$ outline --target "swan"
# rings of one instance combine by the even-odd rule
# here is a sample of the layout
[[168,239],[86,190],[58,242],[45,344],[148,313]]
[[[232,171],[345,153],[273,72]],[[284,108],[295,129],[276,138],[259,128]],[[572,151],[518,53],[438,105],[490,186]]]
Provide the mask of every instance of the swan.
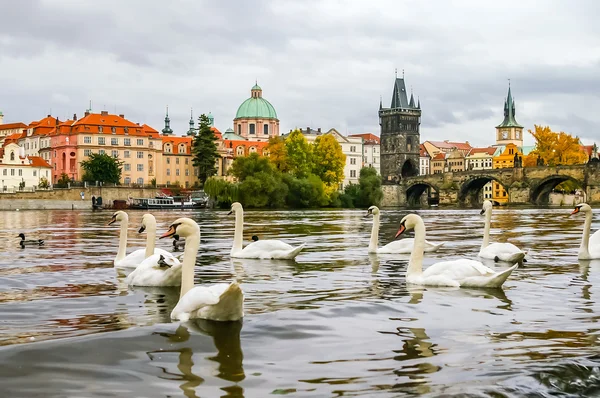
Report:
[[593,214],[592,209],[587,203],[583,203],[576,206],[570,215],[576,214],[581,212],[585,213],[585,220],[581,245],[579,250],[578,259],[585,260],[600,259],[600,230],[597,230],[590,238],[590,233]]
[[399,236],[407,230],[414,229],[415,233],[415,244],[409,260],[406,276],[407,283],[416,285],[462,287],[480,287],[485,288],[500,287],[518,266],[518,264],[500,272],[496,272],[476,260],[462,259],[439,262],[430,266],[423,272],[422,267],[426,230],[422,218],[415,214],[409,214],[402,219],[400,227],[395,237]]
[[126,281],[128,285],[135,286],[152,286],[156,287],[163,286],[180,286],[181,282],[181,264],[178,258],[167,252],[165,253],[155,252],[156,220],[152,214],[144,214],[142,220],[142,224],[138,232],[141,233],[146,230],[147,234],[147,243],[145,251],[146,258],[127,276]]
[[485,200],[480,214],[485,216],[485,223],[483,240],[479,254],[479,257],[496,261],[508,262],[512,264],[523,261],[526,253],[519,249],[518,247],[511,243],[489,243],[490,226],[491,222],[493,204],[489,200]]
[[255,240],[242,249],[243,217],[243,206],[238,202],[234,202],[231,207],[231,211],[227,214],[229,215],[235,212],[235,228],[233,244],[231,252],[231,256],[235,258],[258,259],[294,259],[300,252],[304,248],[305,244],[295,247],[279,240]]
[[[400,240],[395,240],[382,247],[378,248],[378,239],[380,223],[380,209],[376,206],[372,206],[368,208],[366,217],[373,214],[373,224],[371,234],[370,243],[368,249],[368,253],[384,253],[407,254],[411,254],[414,244],[414,238],[407,238]],[[434,252],[444,245],[444,243],[434,244],[426,240],[425,243],[425,252]]]
[[157,254],[170,255],[170,253],[162,249],[157,248],[152,251],[147,250],[150,242],[153,249],[154,245],[155,236],[147,235],[147,245],[146,249],[138,249],[126,256],[127,237],[128,221],[129,221],[128,214],[123,211],[118,211],[113,214],[111,219],[107,225],[110,225],[118,221],[120,224],[120,237],[118,251],[113,263],[116,267],[133,268],[137,267],[148,255]]
[[40,246],[44,245],[44,240],[40,239],[27,240],[26,241],[25,236],[22,232],[17,236],[21,239],[19,243],[21,247],[28,246]]
[[184,251],[184,257],[182,265],[180,298],[177,304],[171,312],[171,319],[185,321],[198,318],[219,321],[235,321],[244,317],[243,311],[244,295],[239,284],[235,281],[229,284],[225,283],[220,283],[209,286],[194,286],[194,266],[200,243],[200,228],[196,222],[188,218],[180,218],[171,224],[167,232],[160,237],[161,239],[178,235],[187,239]]

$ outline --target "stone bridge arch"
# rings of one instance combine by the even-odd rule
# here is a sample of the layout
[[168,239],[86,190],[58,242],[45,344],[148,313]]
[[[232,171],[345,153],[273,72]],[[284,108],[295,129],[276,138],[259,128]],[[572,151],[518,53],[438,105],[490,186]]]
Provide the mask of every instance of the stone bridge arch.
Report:
[[483,198],[482,191],[483,187],[489,182],[496,182],[500,184],[508,194],[508,186],[496,176],[489,174],[478,174],[480,175],[473,176],[462,183],[458,193],[458,202],[460,205],[477,207],[481,205],[485,199]]
[[545,177],[539,180],[531,186],[530,193],[530,202],[537,205],[549,204],[549,196],[553,189],[562,182],[571,181],[581,187],[584,192],[586,191],[586,186],[584,182],[569,175],[560,174],[556,174]]
[[439,188],[435,185],[424,180],[418,180],[410,182],[406,189],[406,195],[407,205],[412,207],[421,206],[421,200],[422,196],[429,188],[430,192],[430,196],[428,196],[436,199],[436,203],[439,198]]

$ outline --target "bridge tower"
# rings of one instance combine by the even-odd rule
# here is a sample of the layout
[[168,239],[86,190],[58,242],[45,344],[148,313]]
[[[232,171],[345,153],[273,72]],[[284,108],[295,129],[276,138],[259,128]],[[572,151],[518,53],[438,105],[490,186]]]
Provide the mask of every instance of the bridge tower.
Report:
[[520,148],[523,146],[523,127],[516,121],[515,116],[516,114],[515,103],[511,93],[511,88],[509,82],[508,94],[504,104],[504,119],[502,123],[496,127],[496,142],[495,146],[502,146],[511,143]]
[[416,104],[412,91],[409,100],[407,94],[403,72],[402,78],[395,78],[391,104],[390,108],[384,108],[380,99],[379,115],[381,150],[381,174],[384,184],[392,184],[397,183],[404,177],[415,176],[419,174],[419,154],[421,114],[420,99]]

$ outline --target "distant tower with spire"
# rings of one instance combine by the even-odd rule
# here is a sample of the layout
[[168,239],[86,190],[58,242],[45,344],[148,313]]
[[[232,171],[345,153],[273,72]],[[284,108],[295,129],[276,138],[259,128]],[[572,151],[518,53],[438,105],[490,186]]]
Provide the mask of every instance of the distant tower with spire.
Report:
[[166,115],[164,120],[165,124],[165,126],[162,130],[163,135],[168,136],[173,134],[173,131],[170,126],[170,119],[168,113],[168,105],[166,108]]
[[189,128],[186,134],[188,136],[194,136],[196,135],[195,122],[194,124],[193,113],[193,109],[191,109],[189,125]]
[[519,147],[523,147],[523,127],[515,120],[516,111],[515,102],[511,92],[510,79],[509,82],[508,93],[504,103],[504,120],[496,128],[496,142],[495,146],[503,146],[512,143]]
[[420,141],[420,128],[421,116],[420,101],[416,104],[411,88],[410,100],[408,99],[404,77],[404,70],[400,79],[396,73],[390,108],[384,108],[380,98],[379,113],[381,152],[381,174],[384,184],[391,184],[399,182],[402,178],[419,175],[419,169],[420,153],[419,149]]

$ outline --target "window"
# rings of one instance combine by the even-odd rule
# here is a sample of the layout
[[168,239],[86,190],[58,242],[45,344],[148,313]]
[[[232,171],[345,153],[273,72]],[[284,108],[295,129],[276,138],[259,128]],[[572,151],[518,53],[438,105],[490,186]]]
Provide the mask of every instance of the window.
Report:
[[116,146],[118,145],[118,138],[111,138],[111,145]]
[[137,171],[144,171],[144,165],[142,164],[137,164]]
[[11,152],[10,159],[12,161],[16,160],[15,159],[15,155],[14,152],[15,151]]
[[14,176],[15,174],[15,170],[13,169],[11,169],[11,176]]
[[138,151],[137,154],[137,158],[139,159],[143,159],[144,157],[144,152],[140,151]]
[[143,185],[144,182],[143,177],[142,179],[141,177],[137,179],[137,184],[142,185]]
[[105,154],[105,150],[101,150],[103,149],[99,150],[99,154]]
[[269,126],[268,124],[264,124],[263,127],[263,133],[264,135],[268,135],[269,133]]
[[351,146],[350,148],[350,152],[356,152],[356,146]]
[[116,127],[111,127],[111,130],[112,134],[116,134]]
[[22,176],[22,169],[18,169],[18,176]]
[[252,146],[251,148],[250,146],[249,153],[255,153],[256,151],[256,147]]
[[170,144],[165,144],[165,145],[164,149],[165,153],[170,153],[172,152]]
[[350,158],[350,163],[351,165],[355,165],[356,163],[356,158]]
[[3,175],[5,175],[6,177],[7,173],[7,169],[4,169],[3,171]]
[[37,176],[37,172],[35,169],[33,172],[33,176],[36,177]]
[[100,126],[98,128],[99,133],[103,133],[103,128],[104,127]]
[[350,173],[350,177],[356,177],[356,170],[351,170]]
[[131,169],[131,167],[129,163],[125,163],[124,166],[124,171],[125,171],[129,172]]
[[119,151],[117,150],[112,150],[112,157],[114,158],[118,158],[119,154]]
[[84,144],[91,144],[92,140],[91,137],[87,136],[85,137],[84,138]]
[[130,158],[130,151],[126,150],[125,152],[124,150],[124,158]]
[[170,157],[167,157],[166,160],[166,164],[170,164]]
[[189,163],[189,159],[187,158],[185,158],[185,164],[188,165]]
[[180,165],[180,160],[178,157],[175,159],[176,161],[177,166],[179,163]]
[[255,134],[255,124],[250,124],[249,127],[249,134]]
[[242,146],[238,146],[236,149],[236,154],[239,156],[243,156],[244,154],[244,147]]
[[410,152],[412,149],[412,139],[413,138],[409,137],[408,136],[407,141],[406,147],[408,152]]
[[105,137],[98,137],[98,145],[105,145]]
[[171,175],[170,170],[171,169],[167,169],[166,171],[166,175],[169,176]]
[[124,182],[124,183],[128,185],[129,184],[131,183],[131,178],[129,177],[125,177]]
[[124,145],[127,146],[131,146],[131,139],[129,138],[125,138],[124,141]]
[[88,157],[91,155],[92,151],[89,149],[85,149],[84,152],[84,156]]
[[180,144],[179,146],[178,153],[182,153],[180,154],[186,153],[186,149],[185,144]]
[[189,176],[189,169],[185,169],[185,176]]
[[137,145],[143,146],[144,144],[144,140],[142,139],[137,139]]
[[238,135],[241,135],[241,124],[238,124]]
[[176,176],[179,176],[180,174],[180,169],[176,169]]

